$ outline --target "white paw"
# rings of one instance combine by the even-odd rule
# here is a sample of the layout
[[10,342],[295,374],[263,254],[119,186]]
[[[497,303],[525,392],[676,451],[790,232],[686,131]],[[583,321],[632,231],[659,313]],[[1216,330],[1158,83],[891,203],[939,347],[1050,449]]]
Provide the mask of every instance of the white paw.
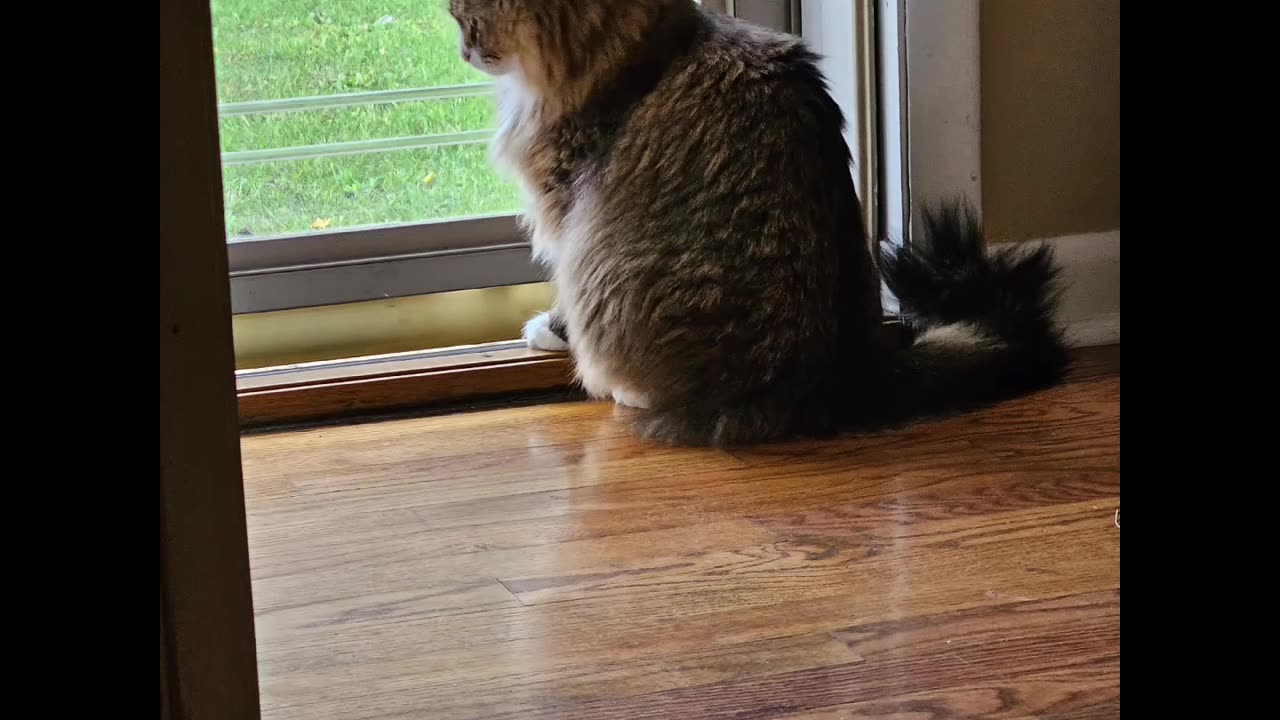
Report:
[[568,350],[568,344],[550,330],[550,317],[548,313],[541,313],[531,318],[523,327],[523,338],[530,348],[540,350],[552,352],[563,352]]
[[642,394],[633,392],[620,388],[615,388],[612,392],[612,396],[616,404],[626,407],[638,409],[647,409],[649,404],[646,397]]

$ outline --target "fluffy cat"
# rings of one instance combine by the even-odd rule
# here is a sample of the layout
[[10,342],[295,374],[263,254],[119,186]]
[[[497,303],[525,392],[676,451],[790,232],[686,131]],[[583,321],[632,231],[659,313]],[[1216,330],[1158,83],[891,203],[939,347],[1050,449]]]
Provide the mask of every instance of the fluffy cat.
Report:
[[[925,236],[908,248],[886,251],[878,272],[861,219],[842,116],[810,51],[801,40],[706,11],[691,0],[452,0],[450,10],[460,26],[462,59],[497,78],[500,125],[492,150],[494,161],[518,179],[526,196],[525,220],[536,258],[547,267],[557,286],[556,308],[531,320],[524,335],[533,347],[571,351],[580,383],[589,394],[640,409],[636,428],[644,437],[692,445],[739,445],[908,420],[925,414],[960,410],[1052,384],[1062,376],[1068,357],[1052,320],[1054,267],[1047,249],[987,253],[979,226],[961,203],[925,213]],[[882,275],[918,334],[906,349],[884,345],[879,290]]]

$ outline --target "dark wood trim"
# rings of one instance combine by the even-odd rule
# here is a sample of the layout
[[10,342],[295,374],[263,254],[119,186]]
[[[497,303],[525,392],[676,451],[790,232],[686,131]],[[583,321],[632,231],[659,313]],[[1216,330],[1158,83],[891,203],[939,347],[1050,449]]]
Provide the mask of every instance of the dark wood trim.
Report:
[[444,367],[386,375],[376,375],[344,380],[298,384],[267,389],[241,392],[239,396],[241,425],[246,428],[275,424],[312,421],[340,417],[411,409],[512,394],[567,389],[572,381],[571,363],[565,355],[552,355],[547,357],[519,362],[475,362],[459,367]]
[[[572,362],[567,355],[494,345],[476,347],[472,351],[444,356],[428,353],[413,353],[312,363],[304,365],[243,371],[237,374],[240,422],[243,429],[316,421],[432,407],[532,393],[569,390],[573,382]],[[886,322],[886,342],[901,343],[903,328],[898,322]]]

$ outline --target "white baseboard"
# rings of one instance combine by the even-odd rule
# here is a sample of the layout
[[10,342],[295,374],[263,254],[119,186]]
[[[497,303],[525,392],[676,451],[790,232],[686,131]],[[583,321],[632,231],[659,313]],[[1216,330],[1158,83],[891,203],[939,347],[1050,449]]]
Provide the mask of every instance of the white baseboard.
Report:
[[[1061,281],[1063,288],[1056,319],[1063,328],[1066,341],[1070,347],[1086,347],[1118,344],[1120,340],[1120,230],[1105,232],[1056,237],[1038,241],[1054,247],[1056,261],[1062,268]],[[886,316],[896,316],[898,309],[897,299],[881,284]],[[996,244],[993,249],[1004,247]]]
[[1083,347],[1118,344],[1120,340],[1120,230],[1067,236],[1047,239],[1043,241],[1053,247],[1056,261],[1062,268],[1063,293],[1058,312],[1058,321],[1064,328],[1068,343],[1073,347]]
[[1068,346],[1073,347],[1089,347],[1118,344],[1120,340],[1120,312],[1103,314],[1066,323],[1065,328],[1065,335]]

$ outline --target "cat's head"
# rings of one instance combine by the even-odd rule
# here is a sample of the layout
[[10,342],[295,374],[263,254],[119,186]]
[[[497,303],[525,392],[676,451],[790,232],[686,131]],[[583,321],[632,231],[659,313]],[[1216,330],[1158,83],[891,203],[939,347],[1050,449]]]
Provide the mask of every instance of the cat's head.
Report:
[[460,29],[460,50],[463,60],[480,70],[491,75],[506,75],[519,67],[521,27],[524,11],[523,0],[450,0],[449,9]]
[[648,31],[665,11],[683,8],[686,13],[696,12],[693,0],[450,0],[449,8],[460,29],[460,49],[463,59],[482,71],[497,76],[518,73],[524,85],[539,95],[571,105],[580,101],[593,86],[602,81],[622,63],[634,48],[645,42]]

